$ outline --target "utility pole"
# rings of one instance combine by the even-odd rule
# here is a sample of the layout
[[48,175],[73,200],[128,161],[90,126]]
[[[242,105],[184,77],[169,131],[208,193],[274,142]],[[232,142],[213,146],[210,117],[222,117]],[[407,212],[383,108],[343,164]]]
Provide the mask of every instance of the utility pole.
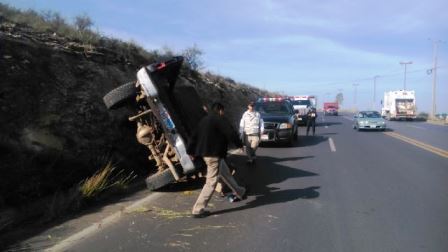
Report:
[[438,41],[431,40],[433,43],[433,67],[432,72],[433,76],[432,91],[432,107],[431,116],[434,118],[436,114],[436,93],[437,73],[437,58],[438,44],[442,42],[443,41],[437,40]]
[[356,113],[357,110],[357,87],[359,84],[357,83],[355,83],[353,84],[354,88],[354,109]]
[[376,104],[376,82],[377,78],[381,77],[377,75],[373,77],[374,82],[373,85],[373,104],[372,109],[375,110]]
[[404,89],[402,90],[406,90],[406,74],[407,70],[406,72],[407,66],[408,64],[412,64],[412,61],[408,61],[410,62],[400,62],[400,64],[405,66],[404,77]]

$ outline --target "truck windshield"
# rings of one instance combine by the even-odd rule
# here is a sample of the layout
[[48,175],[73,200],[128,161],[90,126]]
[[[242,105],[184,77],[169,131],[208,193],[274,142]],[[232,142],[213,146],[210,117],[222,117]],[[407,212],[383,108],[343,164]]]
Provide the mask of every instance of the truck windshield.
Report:
[[290,113],[290,111],[287,106],[287,105],[281,102],[267,102],[263,103],[257,103],[254,109],[262,114],[277,115],[286,115]]
[[307,107],[311,105],[310,100],[295,100],[291,102],[293,103],[291,104],[296,105],[302,105],[307,106]]

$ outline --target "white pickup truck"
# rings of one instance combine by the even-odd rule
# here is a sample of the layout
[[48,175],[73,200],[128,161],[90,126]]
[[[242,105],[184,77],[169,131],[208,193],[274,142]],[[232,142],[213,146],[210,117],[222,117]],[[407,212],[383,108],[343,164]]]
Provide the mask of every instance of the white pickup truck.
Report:
[[297,116],[297,120],[298,124],[306,124],[307,117],[307,113],[313,108],[316,108],[316,97],[312,95],[302,95],[298,96],[293,96],[289,98],[291,101],[294,108],[294,110]]
[[416,111],[415,95],[415,91],[405,90],[399,90],[395,91],[391,91],[385,92],[384,96],[384,100],[382,101],[382,105],[381,115],[388,120],[393,120],[400,119],[411,120],[415,119],[417,114]]
[[122,85],[110,91],[103,99],[108,109],[116,109],[130,103],[137,109],[136,114],[128,118],[137,123],[137,138],[138,142],[148,147],[150,152],[149,159],[156,161],[157,171],[146,179],[147,187],[151,190],[158,189],[187,175],[192,174],[203,168],[204,164],[200,162],[193,162],[186,151],[186,142],[200,120],[206,113],[203,108],[202,103],[194,87],[181,82],[177,81],[183,60],[183,57],[176,57],[164,62],[156,63],[143,67],[138,72],[136,81]]

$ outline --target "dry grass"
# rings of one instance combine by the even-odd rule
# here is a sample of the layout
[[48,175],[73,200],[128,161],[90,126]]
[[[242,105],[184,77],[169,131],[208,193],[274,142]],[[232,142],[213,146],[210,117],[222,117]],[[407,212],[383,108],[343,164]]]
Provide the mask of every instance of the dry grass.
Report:
[[103,168],[98,171],[92,176],[81,182],[79,189],[83,198],[90,199],[95,197],[105,190],[110,188],[121,189],[126,189],[130,183],[136,176],[132,171],[128,176],[123,175],[123,169],[115,173],[116,167],[109,161]]
[[82,182],[81,183],[80,187],[81,195],[85,198],[93,198],[106,189],[111,185],[109,178],[112,174],[115,169],[111,162],[108,162],[106,166],[102,169],[96,172],[92,177],[88,178]]

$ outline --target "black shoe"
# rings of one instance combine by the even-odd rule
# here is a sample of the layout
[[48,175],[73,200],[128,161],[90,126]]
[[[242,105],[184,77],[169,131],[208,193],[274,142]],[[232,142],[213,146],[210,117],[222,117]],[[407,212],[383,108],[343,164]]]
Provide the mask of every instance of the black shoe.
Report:
[[204,218],[210,215],[210,212],[208,211],[203,211],[197,214],[192,214],[192,217],[195,218]]

